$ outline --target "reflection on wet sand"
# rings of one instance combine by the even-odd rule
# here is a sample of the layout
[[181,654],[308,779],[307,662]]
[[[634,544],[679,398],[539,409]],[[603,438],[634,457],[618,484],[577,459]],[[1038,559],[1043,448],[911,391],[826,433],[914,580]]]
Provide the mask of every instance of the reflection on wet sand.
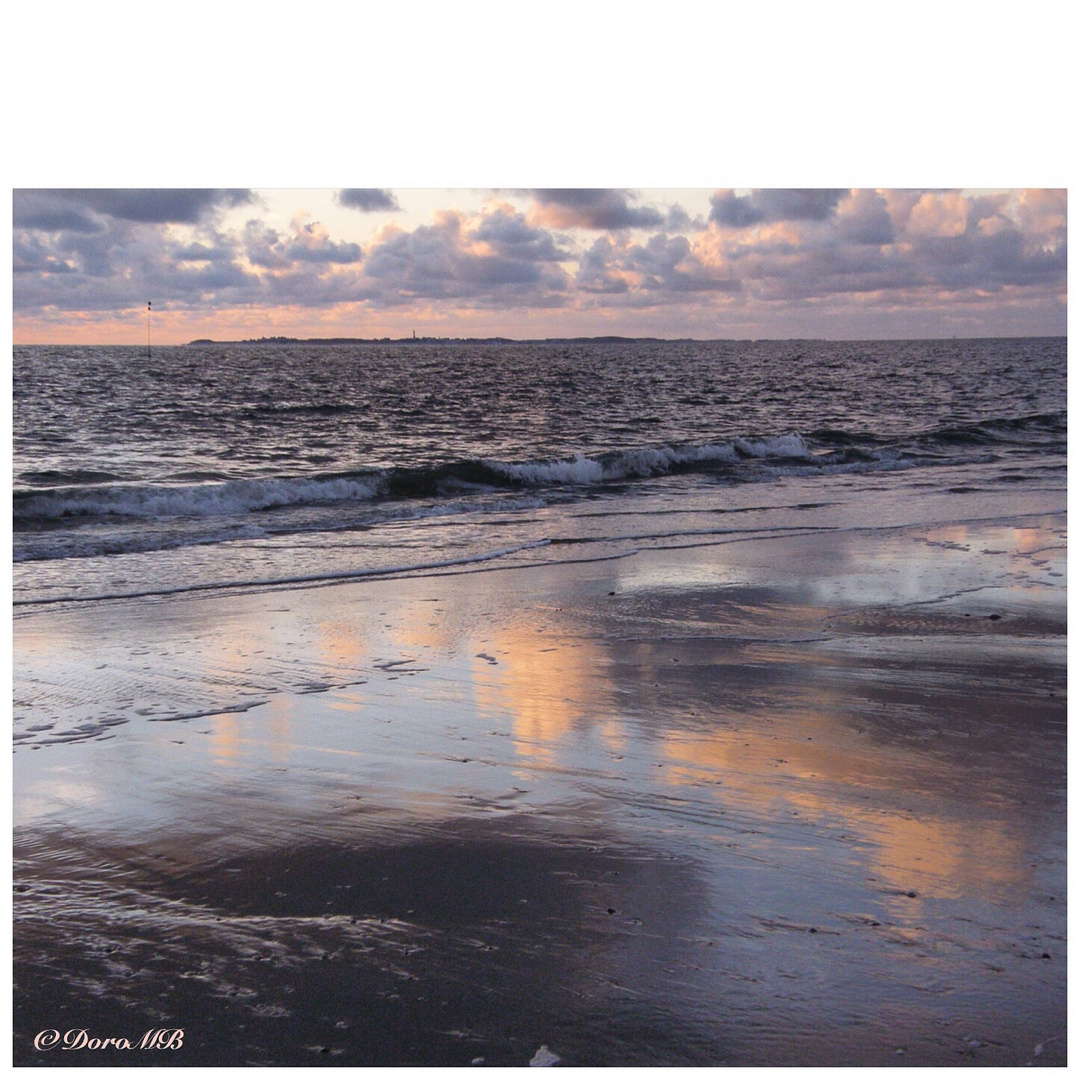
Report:
[[[269,617],[254,598],[226,610],[206,600],[197,637],[190,622],[128,636],[173,662],[161,672],[162,694],[233,680],[230,693],[261,704],[169,723],[128,717],[113,739],[42,747],[16,773],[18,1035],[55,1024],[55,1008],[106,1028],[122,1017],[190,1028],[188,1064],[524,1064],[544,1044],[569,1064],[889,1064],[904,1050],[904,1064],[1024,1064],[1045,1038],[1044,1063],[1064,1062],[1064,622],[1007,540],[1039,553],[1057,541],[1046,528],[1039,538],[978,530],[832,542],[822,574],[817,538],[786,538],[771,549],[733,545],[609,564],[358,585],[279,596]],[[974,622],[965,605],[990,562],[994,587],[1023,589],[1025,609]],[[130,695],[145,687],[142,671],[106,640],[103,655]]]
[[[566,755],[566,738],[576,726],[590,724],[596,717],[610,714],[607,686],[600,673],[603,656],[599,645],[585,640],[569,640],[551,631],[527,625],[528,612],[524,610],[515,626],[491,631],[483,641],[492,653],[478,653],[471,664],[477,705],[484,713],[511,717],[515,752],[523,757],[554,761]],[[609,734],[613,725],[609,722],[603,730]]]
[[[761,817],[796,816],[807,826],[825,826],[842,832],[860,857],[863,871],[901,890],[917,888],[920,895],[955,899],[967,892],[1015,888],[1030,884],[1022,859],[1025,848],[1024,839],[1009,834],[1019,825],[1012,817],[988,818],[986,809],[971,806],[968,799],[946,790],[930,794],[913,791],[913,782],[927,781],[917,756],[905,756],[867,740],[866,745],[850,747],[827,746],[826,741],[844,719],[835,714],[799,713],[797,738],[743,728],[710,736],[698,732],[671,732],[664,741],[664,752],[673,764],[663,775],[674,786],[706,787],[719,804],[753,807]],[[857,744],[860,738],[846,733]]]

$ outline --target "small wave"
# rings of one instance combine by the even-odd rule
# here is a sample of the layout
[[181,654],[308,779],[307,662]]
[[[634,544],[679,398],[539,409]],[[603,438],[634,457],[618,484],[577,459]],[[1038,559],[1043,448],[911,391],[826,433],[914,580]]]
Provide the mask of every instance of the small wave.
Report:
[[[670,475],[698,473],[729,483],[751,482],[807,472],[832,473],[874,471],[1043,454],[1066,453],[1066,420],[1064,412],[1011,419],[1001,418],[914,434],[902,439],[823,427],[810,433],[750,434],[703,444],[643,446],[535,460],[462,459],[440,463],[296,476],[276,476],[161,483],[117,483],[106,473],[64,474],[65,484],[13,492],[13,529],[28,543],[17,546],[16,559],[48,559],[73,553],[145,550],[232,539],[258,533],[352,527],[373,504],[428,504],[438,507],[465,496],[527,492],[543,501],[577,497],[577,492]],[[105,542],[76,527],[99,524],[123,526],[126,532]],[[148,535],[158,523],[190,522],[164,536]],[[56,541],[79,533],[86,544],[46,542],[48,533]],[[61,478],[50,473],[37,478],[48,481]]]
[[594,457],[581,455],[554,461],[513,464],[489,461],[484,464],[495,473],[519,484],[536,487],[552,485],[592,486],[629,479],[653,477],[704,466],[735,465],[746,459],[763,460],[810,460],[811,452],[801,435],[794,434],[754,439],[738,438],[728,442],[695,446],[667,446],[616,451]]
[[365,502],[377,499],[440,497],[472,490],[541,489],[564,486],[586,487],[712,465],[735,465],[744,460],[810,460],[807,443],[796,434],[694,446],[641,448],[543,461],[509,462],[488,459],[456,461],[434,466],[390,468],[366,473],[358,472],[305,477],[217,480],[211,482],[180,484],[123,484],[87,482],[15,493],[13,511],[16,527],[28,528],[65,519],[117,518],[151,520],[174,518],[231,517],[279,508]]
[[326,402],[322,403],[290,404],[269,404],[263,403],[247,406],[244,412],[248,415],[258,418],[315,417],[326,417],[365,413],[369,411],[369,406],[363,404],[359,405],[337,402]]
[[1029,445],[1045,446],[1064,442],[1067,437],[1067,418],[1064,412],[1015,418],[996,418],[974,423],[945,427],[925,435],[926,440],[947,447],[956,446]]
[[49,470],[27,470],[16,475],[16,481],[36,488],[99,484],[122,481],[125,477],[108,471],[84,469],[58,470],[51,469]]
[[385,490],[385,481],[381,473],[363,476],[342,476],[327,478],[275,478],[264,480],[238,480],[180,485],[83,485],[52,489],[42,492],[16,492],[14,499],[14,523],[23,526],[69,518],[98,518],[111,517],[152,520],[187,517],[232,516],[290,506],[372,500]]

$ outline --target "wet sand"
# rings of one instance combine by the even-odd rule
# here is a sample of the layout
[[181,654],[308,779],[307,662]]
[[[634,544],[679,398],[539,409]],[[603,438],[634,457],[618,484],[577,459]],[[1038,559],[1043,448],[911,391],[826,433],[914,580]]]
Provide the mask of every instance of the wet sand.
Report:
[[[24,734],[15,753],[14,1062],[27,1065],[527,1065],[543,1046],[564,1065],[1064,1065],[1066,1058],[1066,639],[1063,514],[947,526],[849,531],[646,552],[605,562],[387,580],[257,594],[105,605],[95,611],[40,611],[15,621],[16,695],[62,688],[71,723]],[[140,1039],[149,1030],[181,1028],[177,1049],[34,1049],[38,1032],[86,1029],[90,1037]]]

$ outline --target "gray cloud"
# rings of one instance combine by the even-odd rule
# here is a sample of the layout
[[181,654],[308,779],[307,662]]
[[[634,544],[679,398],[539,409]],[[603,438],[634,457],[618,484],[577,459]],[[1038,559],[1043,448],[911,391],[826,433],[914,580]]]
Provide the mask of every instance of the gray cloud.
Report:
[[742,197],[731,190],[718,191],[711,198],[710,221],[719,225],[737,228],[779,221],[825,221],[833,215],[841,198],[848,193],[846,189],[757,189]]
[[339,243],[331,241],[325,234],[318,231],[316,223],[310,223],[301,227],[299,234],[285,247],[285,255],[287,259],[303,262],[347,264],[360,262],[362,254],[362,248],[356,243]]
[[891,244],[895,238],[894,229],[885,198],[874,190],[853,191],[837,221],[838,235],[845,241],[855,244],[878,245]]
[[[212,222],[217,210],[251,200],[247,192],[178,191],[141,193],[145,198],[134,198],[124,191],[72,191],[25,192],[16,202],[13,261],[19,270],[14,287],[14,303],[18,311],[47,306],[65,310],[108,311],[144,303],[147,297],[169,297],[171,303],[196,305],[224,301],[227,296],[247,303],[261,295],[260,281],[236,263],[241,251],[235,237],[217,232]],[[167,224],[193,224],[196,236],[183,242],[176,241]],[[81,215],[85,228],[58,228],[74,214]]]
[[245,189],[47,189],[23,190],[13,192],[14,225],[18,228],[95,233],[103,231],[101,217],[136,223],[157,223],[196,224],[217,211],[254,202],[253,192]]
[[622,295],[629,292],[630,286],[628,279],[617,274],[617,262],[618,254],[614,244],[606,236],[596,240],[578,261],[578,270],[575,280],[576,287],[581,291],[592,294]]
[[1031,241],[1010,221],[994,216],[995,228],[988,231],[980,227],[987,219],[977,211],[969,214],[964,231],[957,235],[924,235],[887,231],[875,212],[839,220],[834,230],[805,245],[746,245],[731,262],[743,284],[758,298],[774,301],[822,300],[846,294],[880,293],[898,298],[924,292],[938,296],[971,292],[994,293],[1006,288],[1065,287],[1068,251],[1063,237],[1050,248]]
[[596,240],[580,261],[576,284],[583,292],[616,296],[633,294],[643,301],[647,296],[650,303],[696,293],[737,291],[740,287],[737,280],[703,264],[694,253],[686,236],[659,233],[652,236],[643,244],[634,244],[618,247],[605,237]]
[[392,192],[386,189],[342,189],[337,192],[336,198],[340,205],[364,212],[389,211],[400,211],[401,208]]
[[472,230],[458,214],[444,214],[432,225],[420,226],[411,232],[396,232],[370,250],[364,265],[366,284],[363,298],[378,304],[400,304],[416,298],[448,299],[475,304],[527,303],[547,307],[564,295],[568,281],[557,260],[566,256],[546,231],[529,225],[520,214],[501,209],[485,215]]
[[168,250],[169,258],[178,262],[210,262],[215,263],[230,262],[235,259],[237,250],[235,245],[219,238],[218,244],[212,244],[197,241],[189,244],[170,246]]
[[705,227],[705,222],[699,219],[694,219],[683,209],[676,204],[668,209],[664,218],[663,227],[667,233],[681,233],[697,231]]
[[919,237],[912,243],[912,260],[937,287],[946,290],[980,289],[995,290],[1008,286],[1028,286],[1049,285],[1059,282],[1064,286],[1067,269],[1067,244],[1063,242],[1050,251],[1039,247],[1029,249],[1022,234],[1014,227],[1007,227],[987,235],[970,228],[960,237]]
[[18,274],[68,274],[77,272],[76,267],[66,260],[57,256],[33,234],[24,234],[13,238],[13,273]]
[[604,230],[616,230],[630,228],[656,228],[664,223],[664,215],[654,208],[629,206],[629,192],[617,189],[536,189],[532,193],[542,210],[552,211],[556,221],[560,226]]
[[13,194],[13,224],[16,229],[37,230],[51,232],[66,232],[89,233],[102,232],[107,225],[92,213],[89,208],[65,197],[45,191],[15,190]]
[[246,257],[253,265],[269,269],[284,269],[290,265],[285,253],[286,243],[277,231],[257,220],[252,219],[245,224],[243,235],[243,244]]
[[502,257],[533,262],[551,262],[570,257],[568,252],[559,249],[550,233],[543,229],[529,225],[521,215],[501,211],[486,215],[470,235],[471,240],[485,243]]

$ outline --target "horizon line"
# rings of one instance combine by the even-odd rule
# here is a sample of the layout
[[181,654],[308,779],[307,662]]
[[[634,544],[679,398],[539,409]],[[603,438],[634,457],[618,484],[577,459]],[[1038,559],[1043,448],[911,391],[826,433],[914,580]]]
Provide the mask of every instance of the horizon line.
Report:
[[[205,345],[324,344],[494,343],[523,344],[613,342],[688,342],[701,343],[726,342],[824,342],[947,341],[1067,339],[1067,333],[1027,334],[973,334],[871,337],[840,337],[804,336],[774,337],[661,337],[653,335],[581,335],[516,338],[500,335],[466,336],[353,337],[349,336],[315,337],[296,337],[288,335],[276,335],[257,338],[229,339],[197,338],[181,342],[155,344],[154,349],[165,349]],[[82,343],[38,341],[34,342],[13,342],[13,348],[26,347],[127,348],[144,350],[147,345],[130,342],[92,342]]]

